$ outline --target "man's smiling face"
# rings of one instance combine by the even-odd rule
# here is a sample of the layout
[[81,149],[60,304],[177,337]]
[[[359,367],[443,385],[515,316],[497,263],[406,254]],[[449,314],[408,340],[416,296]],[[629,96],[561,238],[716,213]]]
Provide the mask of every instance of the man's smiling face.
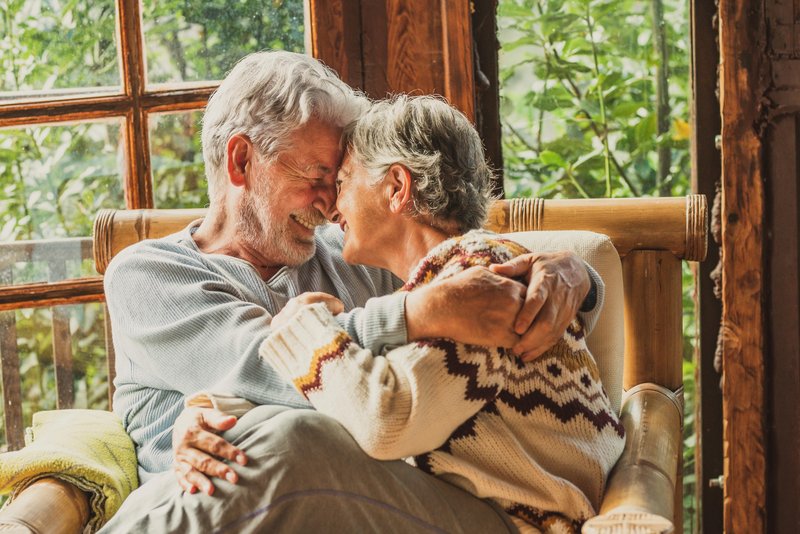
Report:
[[243,194],[239,209],[239,229],[250,247],[263,251],[277,264],[295,266],[309,260],[315,251],[314,234],[315,227],[324,223],[335,203],[335,178],[341,158],[340,141],[341,129],[313,119],[293,133],[287,141],[287,148],[270,161],[256,155],[249,163],[249,184]]

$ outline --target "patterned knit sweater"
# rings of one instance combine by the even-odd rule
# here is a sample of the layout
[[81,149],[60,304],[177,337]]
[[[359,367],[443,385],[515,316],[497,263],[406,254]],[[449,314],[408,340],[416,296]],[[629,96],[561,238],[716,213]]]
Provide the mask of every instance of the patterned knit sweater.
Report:
[[[490,498],[503,506],[512,517],[544,532],[578,532],[581,523],[597,512],[608,474],[624,447],[624,430],[601,385],[595,361],[585,346],[582,324],[576,319],[555,347],[533,362],[523,363],[502,348],[467,345],[444,339],[432,339],[408,344],[377,355],[358,346],[321,303],[305,307],[261,344],[260,355],[268,362],[320,411],[340,421],[369,456],[384,460],[405,459],[416,466],[482,498]],[[499,264],[527,251],[522,246],[484,231],[474,231],[439,244],[420,262],[401,291],[408,291],[476,265]]]

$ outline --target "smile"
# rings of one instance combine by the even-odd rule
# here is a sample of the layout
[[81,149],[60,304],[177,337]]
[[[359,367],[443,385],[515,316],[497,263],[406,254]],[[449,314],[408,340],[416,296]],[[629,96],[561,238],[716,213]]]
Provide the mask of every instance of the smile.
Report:
[[294,220],[294,221],[308,229],[314,231],[317,225],[316,222],[304,218],[298,215],[293,214],[289,216]]

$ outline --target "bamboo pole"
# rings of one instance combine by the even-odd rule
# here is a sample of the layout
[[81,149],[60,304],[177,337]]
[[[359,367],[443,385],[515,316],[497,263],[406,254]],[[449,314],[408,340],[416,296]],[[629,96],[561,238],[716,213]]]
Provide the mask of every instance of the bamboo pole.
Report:
[[[622,257],[637,249],[671,251],[677,258],[700,261],[705,257],[707,237],[707,208],[705,196],[690,195],[685,197],[561,200],[524,199],[498,200],[491,206],[486,225],[488,229],[502,233],[535,230],[589,230],[608,235]],[[102,274],[113,256],[124,248],[142,239],[162,237],[181,229],[192,221],[205,215],[205,209],[159,210],[101,210],[95,220],[94,233],[94,257],[97,271]]]
[[43,478],[33,483],[23,491],[4,509],[0,523],[0,532],[7,533],[17,532],[22,533],[75,534],[82,531],[89,519],[89,503],[88,496],[74,485],[55,478]]

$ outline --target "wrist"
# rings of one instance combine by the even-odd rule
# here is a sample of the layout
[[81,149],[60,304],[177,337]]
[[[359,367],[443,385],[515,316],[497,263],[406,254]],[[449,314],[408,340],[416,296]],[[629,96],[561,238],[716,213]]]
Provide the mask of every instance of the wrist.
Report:
[[432,309],[438,308],[434,302],[436,295],[435,285],[429,285],[414,290],[408,293],[405,300],[405,317],[408,341],[416,341],[428,338],[435,337],[435,320],[436,314],[428,313]]

